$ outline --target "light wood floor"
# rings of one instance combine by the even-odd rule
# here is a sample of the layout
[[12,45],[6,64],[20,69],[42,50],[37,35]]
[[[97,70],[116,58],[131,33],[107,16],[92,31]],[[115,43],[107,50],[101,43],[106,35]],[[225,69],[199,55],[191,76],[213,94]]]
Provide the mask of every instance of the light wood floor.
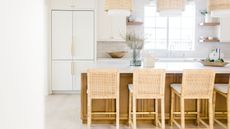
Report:
[[[86,125],[84,125],[81,123],[80,114],[80,95],[54,95],[46,97],[46,113],[45,117],[46,127],[45,129],[86,129]],[[96,125],[92,125],[92,129],[115,129],[115,126],[113,125],[102,125],[94,124]],[[141,129],[150,129],[151,126],[152,128],[152,125],[138,125],[138,128]],[[126,125],[121,125],[120,129],[131,129]],[[171,127],[167,125],[166,128],[167,129],[178,129],[175,127]],[[215,129],[222,129],[222,128],[216,125],[215,124]]]

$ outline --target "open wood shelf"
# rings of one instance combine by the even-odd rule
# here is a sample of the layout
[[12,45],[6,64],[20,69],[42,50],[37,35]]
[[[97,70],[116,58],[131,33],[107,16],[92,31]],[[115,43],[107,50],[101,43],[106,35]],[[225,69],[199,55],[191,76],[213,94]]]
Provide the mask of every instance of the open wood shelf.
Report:
[[143,25],[143,22],[132,21],[130,21],[126,23],[128,24],[126,25]]
[[199,42],[204,43],[209,43],[210,42],[215,43],[219,43],[221,41],[219,39],[215,38],[211,40],[207,39],[200,39]]
[[218,22],[214,22],[206,23],[208,22],[204,22],[200,23],[200,26],[217,26],[221,24]]

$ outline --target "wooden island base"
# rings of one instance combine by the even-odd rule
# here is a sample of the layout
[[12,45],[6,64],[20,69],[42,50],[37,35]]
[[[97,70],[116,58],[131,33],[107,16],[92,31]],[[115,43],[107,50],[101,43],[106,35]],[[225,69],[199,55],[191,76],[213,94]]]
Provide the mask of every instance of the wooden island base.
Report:
[[[126,123],[128,119],[128,99],[129,101],[128,94],[128,84],[132,83],[132,73],[121,73],[120,76],[120,119],[122,123]],[[165,117],[167,121],[169,119],[170,109],[170,84],[175,83],[181,83],[182,78],[182,74],[176,74],[168,73],[166,76],[165,100],[165,112],[166,116]],[[87,75],[86,73],[82,73],[81,78],[82,83],[81,90],[81,118],[83,123],[87,123]],[[115,104],[113,100],[94,100],[92,104],[92,111],[100,112],[109,111],[114,111],[115,109]],[[154,111],[154,101],[152,100],[138,100],[137,103],[137,111]],[[222,112],[226,111],[226,99],[221,96],[217,95],[216,102],[216,111],[217,117],[224,117],[223,113]],[[94,123],[111,123],[115,121],[115,116],[113,115],[93,115],[92,118]],[[188,112],[192,111],[196,111],[196,100],[188,100],[186,101],[185,102],[185,111]],[[208,119],[208,102],[204,100],[202,100],[201,115],[202,113],[201,118]],[[217,74],[216,77],[215,82],[218,83],[228,83],[229,79],[229,74]],[[154,120],[154,115],[140,115],[136,117],[140,121],[152,121],[153,118]],[[188,119],[196,119],[196,115],[187,114],[186,117]],[[179,111],[179,100],[177,97],[175,102],[176,104],[175,109]]]

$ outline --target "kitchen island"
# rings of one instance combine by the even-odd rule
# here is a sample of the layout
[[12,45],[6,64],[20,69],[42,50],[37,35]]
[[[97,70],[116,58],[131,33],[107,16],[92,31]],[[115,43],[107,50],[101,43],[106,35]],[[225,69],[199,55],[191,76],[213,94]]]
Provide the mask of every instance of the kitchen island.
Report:
[[[216,71],[216,76],[215,83],[229,83],[230,67],[228,64],[226,67],[206,67],[198,62],[156,62],[155,68],[162,69],[166,69],[165,97],[165,109],[166,119],[169,119],[170,109],[170,84],[175,83],[181,83],[182,77],[182,73],[184,69],[210,69]],[[89,68],[117,68],[120,72],[120,118],[121,122],[127,122],[128,118],[128,99],[129,101],[128,94],[128,84],[132,83],[132,77],[133,79],[132,71],[135,69],[139,69],[143,67],[130,67],[128,63],[124,64],[116,63],[112,62],[111,64],[107,62],[107,64],[101,65],[104,63],[100,62],[101,63],[96,63]],[[87,119],[87,77],[86,70],[83,70],[81,76],[81,118],[83,123],[85,123]],[[115,105],[114,101],[110,100],[94,100],[92,106],[92,110],[97,112],[104,111],[115,111]],[[137,111],[154,111],[154,100],[137,100]],[[226,102],[223,97],[217,95],[216,106],[217,116],[222,117],[224,116],[222,112],[226,110]],[[93,118],[93,122],[100,123],[109,123],[115,121],[115,116],[111,115],[95,115],[91,118]],[[185,111],[196,111],[196,100],[185,100]],[[206,100],[202,100],[202,106],[201,113],[202,113],[201,117],[207,120],[208,116],[208,103]],[[155,119],[153,115],[138,115],[139,122],[145,121],[147,122],[151,122],[150,118],[151,119]],[[192,119],[196,119],[196,115],[188,114],[185,118]],[[175,109],[179,111],[179,100],[180,99],[176,98],[176,104]]]

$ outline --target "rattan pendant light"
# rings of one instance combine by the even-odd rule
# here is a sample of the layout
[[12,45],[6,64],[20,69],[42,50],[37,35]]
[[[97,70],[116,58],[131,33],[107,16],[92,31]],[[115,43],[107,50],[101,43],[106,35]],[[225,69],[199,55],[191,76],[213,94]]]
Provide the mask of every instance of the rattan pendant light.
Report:
[[183,0],[157,0],[156,3],[157,1],[156,5],[157,3],[157,10],[160,14],[162,16],[176,16],[181,15],[185,8],[185,2],[187,1]]
[[230,17],[230,0],[209,0],[209,3],[208,8],[211,13],[211,16],[216,17]]
[[132,4],[133,6],[132,0],[105,0],[105,9],[108,13],[108,15],[112,15],[125,16],[130,16],[132,9]]

